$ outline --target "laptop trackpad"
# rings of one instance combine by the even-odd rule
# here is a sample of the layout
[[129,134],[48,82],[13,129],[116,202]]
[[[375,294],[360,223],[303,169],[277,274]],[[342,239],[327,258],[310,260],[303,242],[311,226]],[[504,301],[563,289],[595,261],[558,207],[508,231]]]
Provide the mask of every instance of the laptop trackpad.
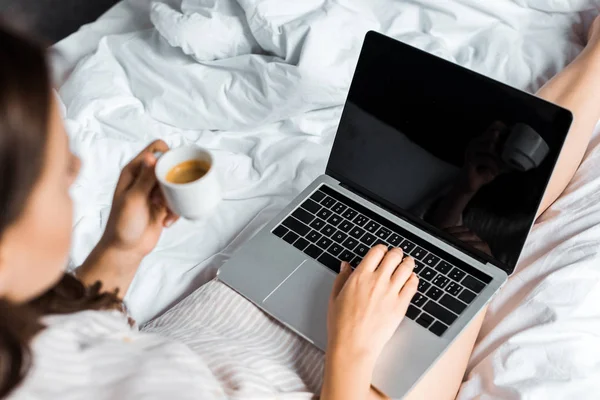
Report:
[[335,277],[331,272],[310,260],[306,260],[296,268],[278,288],[269,296],[263,302],[267,310],[280,320],[310,340],[318,347],[324,350],[327,342],[326,323],[329,297]]

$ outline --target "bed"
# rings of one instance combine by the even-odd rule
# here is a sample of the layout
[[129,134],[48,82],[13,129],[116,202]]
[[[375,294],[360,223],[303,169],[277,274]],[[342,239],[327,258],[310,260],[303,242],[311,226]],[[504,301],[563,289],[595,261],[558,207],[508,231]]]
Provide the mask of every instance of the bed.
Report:
[[[183,219],[163,234],[156,250],[144,260],[125,300],[138,323],[154,318],[214,276],[218,267],[324,169],[364,33],[372,28],[532,93],[577,55],[582,47],[588,25],[597,13],[597,0],[422,0],[418,1],[346,0],[124,0],[95,22],[52,47],[52,63],[72,148],[85,162],[72,192],[76,207],[71,267],[79,265],[97,242],[108,217],[113,189],[121,167],[149,141],[160,138],[172,146],[193,142],[214,150],[225,199],[213,217],[193,223]],[[600,136],[595,133],[582,166],[562,197],[539,219],[531,234],[515,274],[491,304],[458,399],[591,399],[600,396],[600,159]]]

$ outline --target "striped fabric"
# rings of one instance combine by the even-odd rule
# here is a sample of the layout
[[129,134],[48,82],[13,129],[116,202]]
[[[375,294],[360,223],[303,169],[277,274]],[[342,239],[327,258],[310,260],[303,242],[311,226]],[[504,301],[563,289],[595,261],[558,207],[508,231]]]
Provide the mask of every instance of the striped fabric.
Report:
[[311,345],[283,327],[226,286],[215,280],[203,286],[164,315],[146,325],[140,330],[130,327],[126,317],[116,312],[87,311],[65,316],[51,316],[43,321],[49,326],[33,341],[34,364],[23,385],[12,394],[11,399],[208,399],[310,399],[319,392],[323,370],[323,354]]

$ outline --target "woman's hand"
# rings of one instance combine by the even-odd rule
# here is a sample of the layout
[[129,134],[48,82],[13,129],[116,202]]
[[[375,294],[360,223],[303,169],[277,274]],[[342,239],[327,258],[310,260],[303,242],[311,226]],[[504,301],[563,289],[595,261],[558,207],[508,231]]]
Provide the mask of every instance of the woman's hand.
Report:
[[154,170],[156,160],[153,153],[157,151],[165,152],[169,149],[165,142],[159,140],[152,143],[133,159],[123,170],[118,181],[108,222],[101,240],[83,264],[76,272],[78,277],[86,284],[92,284],[100,280],[106,290],[117,290],[124,296],[143,258],[154,249],[164,228],[171,225],[179,218],[168,210],[157,183]]
[[323,399],[364,399],[368,397],[372,373],[377,359],[403,319],[410,302],[417,290],[418,278],[413,272],[414,261],[410,256],[403,260],[403,253],[401,249],[393,249],[388,251],[386,246],[378,245],[369,251],[359,266],[353,272],[348,264],[344,264],[335,282],[330,301],[328,320],[328,341],[325,380],[322,395]]
[[154,169],[157,160],[152,153],[158,151],[165,152],[170,150],[165,142],[159,140],[152,143],[139,154],[123,169],[115,190],[112,207],[105,231],[100,243],[104,246],[127,252],[138,256],[142,258],[152,251],[156,245],[164,227],[172,225],[178,217],[167,208],[159,188]]

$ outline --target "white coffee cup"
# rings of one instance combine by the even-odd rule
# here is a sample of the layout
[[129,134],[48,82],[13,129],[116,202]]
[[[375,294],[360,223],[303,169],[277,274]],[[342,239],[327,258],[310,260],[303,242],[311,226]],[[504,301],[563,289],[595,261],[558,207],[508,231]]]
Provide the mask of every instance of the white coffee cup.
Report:
[[[154,153],[158,160],[155,169],[155,173],[161,189],[171,211],[187,219],[196,220],[209,216],[221,200],[221,189],[214,166],[214,158],[208,150],[195,145],[189,145],[172,149],[165,153],[158,152]],[[187,183],[172,183],[166,179],[169,172],[173,168],[181,163],[192,160],[197,160],[205,162],[210,166],[206,174],[194,181]]]

